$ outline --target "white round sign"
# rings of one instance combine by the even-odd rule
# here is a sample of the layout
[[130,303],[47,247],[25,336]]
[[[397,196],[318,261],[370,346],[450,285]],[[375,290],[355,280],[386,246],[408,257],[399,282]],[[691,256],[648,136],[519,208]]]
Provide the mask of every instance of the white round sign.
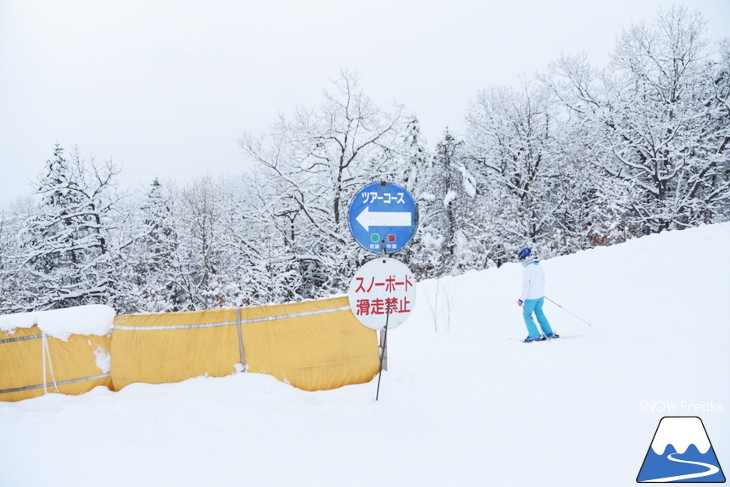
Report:
[[360,322],[369,328],[376,330],[381,330],[385,328],[387,322],[389,329],[394,328],[404,322],[409,316],[415,303],[416,295],[415,281],[411,272],[406,265],[394,259],[380,257],[365,264],[357,271],[350,284],[348,292],[349,304],[353,313]]

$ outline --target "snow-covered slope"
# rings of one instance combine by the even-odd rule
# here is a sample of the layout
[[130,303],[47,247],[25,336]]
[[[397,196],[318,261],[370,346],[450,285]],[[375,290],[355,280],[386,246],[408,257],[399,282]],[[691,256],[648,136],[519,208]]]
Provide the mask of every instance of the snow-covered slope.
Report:
[[100,388],[80,397],[52,395],[16,403],[0,403],[0,485],[57,486],[103,485],[108,486],[412,486],[612,486],[633,484],[661,416],[701,416],[721,464],[730,464],[730,319],[727,313],[730,223],[658,235],[545,261],[548,296],[588,322],[591,327],[548,302],[545,311],[561,339],[527,345],[520,341],[526,334],[517,305],[521,270],[517,264],[419,284],[417,305],[411,319],[389,334],[389,371],[383,375],[379,402],[374,402],[376,382],[323,392],[304,392],[263,375],[243,374],[220,379],[196,378],[179,384],[133,385],[116,394]]

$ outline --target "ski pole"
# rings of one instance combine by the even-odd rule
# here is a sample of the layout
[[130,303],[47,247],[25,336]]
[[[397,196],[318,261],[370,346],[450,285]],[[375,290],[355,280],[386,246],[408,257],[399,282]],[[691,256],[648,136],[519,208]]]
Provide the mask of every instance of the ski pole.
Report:
[[591,324],[585,320],[575,314],[569,310],[566,309],[558,303],[546,296],[544,297],[549,301],[562,309],[576,318],[583,322],[589,326],[591,326]]

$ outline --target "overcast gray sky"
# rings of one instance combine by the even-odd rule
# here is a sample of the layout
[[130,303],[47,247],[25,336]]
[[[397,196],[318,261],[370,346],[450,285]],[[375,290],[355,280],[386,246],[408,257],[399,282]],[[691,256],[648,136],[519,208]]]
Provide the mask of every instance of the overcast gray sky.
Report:
[[[594,64],[604,64],[621,30],[640,20],[653,21],[658,8],[672,5],[662,0],[614,0],[610,2],[527,0],[517,2],[449,0],[368,1],[304,0],[230,1],[142,0],[110,1],[88,0],[0,0],[0,208],[34,190],[28,182],[39,174],[57,142],[68,148],[76,144],[83,154],[101,160],[112,158],[122,165],[121,184],[134,190],[145,189],[155,176],[184,183],[197,176],[237,174],[245,163],[236,141],[244,131],[265,132],[280,113],[291,113],[295,106],[313,107],[320,102],[322,91],[342,68],[359,72],[362,89],[382,108],[399,101],[419,117],[424,135],[432,146],[446,127],[461,131],[467,104],[482,88],[517,84],[521,75],[532,76],[561,55],[585,52]],[[686,3],[704,15],[710,39],[730,36],[730,0],[694,0]]]

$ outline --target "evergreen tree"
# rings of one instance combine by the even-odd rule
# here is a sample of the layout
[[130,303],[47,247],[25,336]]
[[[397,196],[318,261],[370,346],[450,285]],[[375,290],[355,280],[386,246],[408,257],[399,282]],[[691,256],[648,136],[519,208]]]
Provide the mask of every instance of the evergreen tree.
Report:
[[442,139],[437,145],[430,164],[425,167],[426,171],[421,175],[423,188],[419,198],[421,226],[419,241],[420,248],[414,258],[417,273],[424,276],[435,277],[452,273],[462,266],[465,255],[468,238],[465,230],[468,226],[467,222],[473,222],[472,201],[477,192],[474,183],[464,164],[463,152],[464,142],[456,139],[447,128]]
[[422,237],[424,233],[423,218],[425,207],[425,201],[422,197],[429,192],[427,184],[432,162],[423,141],[418,120],[414,115],[406,125],[405,136],[403,142],[404,147],[403,154],[400,164],[401,174],[394,177],[393,182],[406,188],[414,198],[418,206],[419,218],[419,228],[409,244],[399,252],[398,258],[405,262],[420,277],[425,277],[427,270],[430,266],[426,264],[424,244]]
[[15,280],[15,274],[13,271],[14,263],[13,258],[16,254],[14,234],[11,230],[11,220],[5,211],[0,211],[0,312],[8,312],[19,311],[12,302],[16,301],[14,298],[16,285]]
[[394,182],[403,186],[415,196],[424,187],[421,180],[428,168],[428,155],[423,143],[420,127],[418,119],[414,115],[406,125],[404,142],[405,148],[405,153],[402,164],[404,165],[403,175]]
[[110,215],[114,201],[111,194],[113,179],[119,171],[110,161],[101,167],[81,159],[77,149],[67,161],[61,145],[56,145],[52,159],[47,161],[45,172],[38,183],[38,193],[42,196],[39,214],[29,219],[22,234],[21,248],[27,257],[21,268],[25,275],[22,299],[28,309],[49,309],[96,303],[113,303],[115,295],[115,283],[111,262],[112,253],[110,235],[113,228]]
[[158,179],[154,179],[144,203],[138,211],[139,217],[130,242],[125,248],[122,255],[125,278],[120,285],[124,290],[118,301],[118,306],[125,312],[164,312],[190,309],[189,303],[190,298],[181,282],[184,274],[178,251],[179,239],[175,224],[176,219],[173,210],[173,196],[165,191]]

